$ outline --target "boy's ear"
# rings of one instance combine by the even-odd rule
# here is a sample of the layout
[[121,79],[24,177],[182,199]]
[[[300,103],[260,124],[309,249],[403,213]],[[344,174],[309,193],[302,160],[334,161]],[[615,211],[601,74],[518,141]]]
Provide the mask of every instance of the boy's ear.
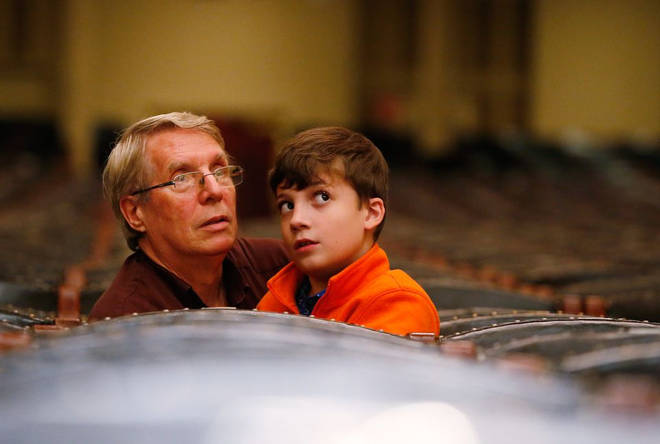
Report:
[[385,215],[385,207],[382,198],[375,198],[371,198],[366,201],[366,205],[367,213],[365,218],[364,225],[366,230],[370,230],[374,229],[382,222]]
[[130,226],[130,227],[139,232],[146,232],[146,227],[144,223],[142,209],[138,202],[138,197],[134,196],[125,196],[120,199],[119,203],[120,209],[124,218]]

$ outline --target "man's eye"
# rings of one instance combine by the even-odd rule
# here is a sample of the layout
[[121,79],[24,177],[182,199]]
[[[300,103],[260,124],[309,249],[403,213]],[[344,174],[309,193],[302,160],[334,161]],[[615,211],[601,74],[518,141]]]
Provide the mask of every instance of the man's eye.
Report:
[[174,183],[179,184],[186,182],[188,180],[189,176],[185,174],[179,174],[181,175],[174,176],[172,180]]
[[278,204],[279,210],[281,214],[285,214],[293,210],[294,206],[292,202],[287,201],[283,201]]
[[330,200],[330,196],[327,192],[323,191],[318,191],[320,192],[315,193],[314,198],[317,203],[324,203]]

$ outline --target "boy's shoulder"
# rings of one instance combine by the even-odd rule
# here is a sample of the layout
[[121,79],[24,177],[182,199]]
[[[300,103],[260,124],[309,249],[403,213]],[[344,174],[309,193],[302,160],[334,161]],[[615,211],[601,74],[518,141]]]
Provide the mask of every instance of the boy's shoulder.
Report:
[[375,293],[380,293],[390,291],[405,291],[415,293],[422,295],[426,295],[425,291],[418,282],[414,280],[411,276],[404,271],[399,269],[390,269],[385,273],[374,276],[370,279],[365,279],[364,286]]
[[413,332],[431,332],[437,335],[439,331],[439,322],[436,308],[426,291],[412,277],[402,270],[398,269],[389,269],[382,273],[374,274],[363,280],[358,291],[347,301],[345,307],[351,313],[349,322],[375,329],[403,335]]
[[401,291],[410,292],[426,296],[424,289],[409,275],[405,271],[398,269],[391,269],[388,257],[385,251],[380,246],[375,245],[373,249],[362,258],[352,265],[353,276],[360,279],[358,286],[361,294],[379,294],[391,291]]

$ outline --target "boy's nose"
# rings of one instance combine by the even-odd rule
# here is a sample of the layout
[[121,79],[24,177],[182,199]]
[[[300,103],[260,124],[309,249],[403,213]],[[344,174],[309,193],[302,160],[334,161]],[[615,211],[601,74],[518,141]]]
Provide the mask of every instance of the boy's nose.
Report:
[[292,211],[291,216],[289,223],[292,230],[297,230],[309,227],[309,222],[307,217],[307,213],[302,206],[296,205]]

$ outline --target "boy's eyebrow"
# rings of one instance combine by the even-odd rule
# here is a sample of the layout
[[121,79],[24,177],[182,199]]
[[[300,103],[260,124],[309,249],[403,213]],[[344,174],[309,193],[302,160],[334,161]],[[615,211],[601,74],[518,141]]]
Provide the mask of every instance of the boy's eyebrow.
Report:
[[318,177],[316,177],[308,182],[308,186],[311,186],[328,184],[328,182],[317,176]]

